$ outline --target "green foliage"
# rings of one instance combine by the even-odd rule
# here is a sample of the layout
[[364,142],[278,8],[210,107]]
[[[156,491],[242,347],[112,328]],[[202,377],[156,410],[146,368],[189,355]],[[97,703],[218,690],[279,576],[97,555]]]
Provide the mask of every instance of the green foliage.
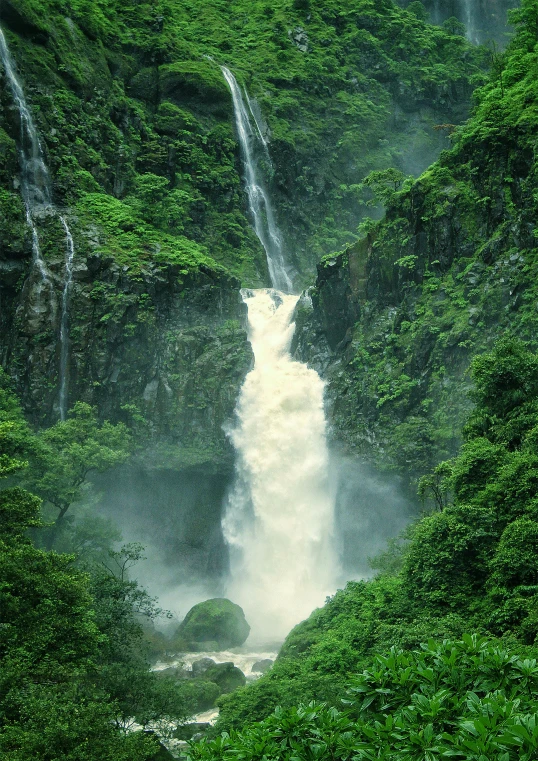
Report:
[[538,726],[535,715],[538,680],[537,659],[522,659],[514,652],[475,636],[465,635],[461,641],[427,642],[420,651],[407,652],[393,646],[388,654],[375,658],[373,665],[350,680],[346,712],[315,702],[295,708],[278,709],[261,723],[241,730],[223,734],[214,740],[191,745],[189,756],[192,761],[275,758],[284,759],[382,759],[400,761],[411,759],[433,761],[449,757],[470,761],[534,759],[538,748]]
[[[0,490],[0,677],[0,756],[20,761],[95,761],[143,761],[153,757],[157,747],[153,738],[139,731],[126,732],[135,718],[141,726],[164,724],[170,732],[192,712],[193,696],[173,681],[160,679],[148,669],[141,620],[151,621],[163,613],[150,596],[127,576],[129,570],[141,557],[142,547],[131,544],[113,552],[107,545],[116,537],[109,527],[80,525],[61,539],[84,555],[77,560],[89,574],[76,569],[76,556],[37,549],[29,537],[29,530],[38,538],[44,530],[39,515],[42,500],[18,486]],[[107,468],[124,460],[130,449],[130,436],[123,425],[99,424],[91,407],[78,403],[67,421],[35,434],[29,429],[4,374],[0,374],[0,460],[4,476],[23,471],[25,481],[37,487],[60,510],[78,498],[88,471]]]
[[24,478],[24,485],[33,491],[58,511],[56,522],[61,521],[72,504],[80,500],[89,473],[103,471],[124,462],[130,454],[132,447],[130,433],[124,424],[98,423],[95,409],[83,402],[77,402],[69,414],[68,419],[42,431],[37,435],[34,455],[31,466]]
[[[519,337],[534,344],[538,326],[536,312],[537,252],[536,137],[537,116],[536,0],[525,0],[513,18],[519,31],[503,54],[493,51],[494,65],[489,82],[475,92],[476,106],[473,115],[463,127],[448,123],[435,125],[450,134],[453,145],[413,183],[400,188],[384,180],[384,172],[373,172],[371,182],[379,182],[387,203],[385,219],[363,225],[364,238],[349,249],[332,277],[349,285],[353,300],[360,302],[360,319],[343,327],[350,339],[342,367],[330,377],[329,398],[336,399],[333,422],[341,438],[371,461],[399,472],[411,487],[440,462],[455,455],[461,442],[460,432],[472,404],[468,371],[472,357],[489,350],[495,340],[505,335]],[[498,407],[512,403],[509,382],[510,364],[519,362],[516,354],[502,359],[506,385],[500,376],[486,392],[497,396]],[[318,299],[321,312],[330,287],[322,282]],[[532,392],[529,379],[514,394]]]
[[370,172],[364,179],[360,187],[368,188],[374,197],[367,204],[372,205],[381,204],[386,205],[394,201],[397,193],[402,187],[406,178],[404,173],[394,168],[391,168],[383,170]]
[[[76,207],[80,219],[74,233],[78,252],[109,254],[135,271],[160,253],[160,262],[184,256],[194,259],[193,269],[216,261],[251,286],[268,282],[264,255],[249,222],[237,141],[233,134],[231,97],[218,64],[228,65],[259,103],[274,169],[266,165],[266,179],[276,202],[279,219],[288,232],[290,255],[304,275],[311,272],[317,257],[355,239],[357,225],[366,210],[359,183],[371,171],[397,166],[406,172],[410,151],[422,167],[439,152],[439,138],[430,128],[438,121],[454,121],[470,93],[475,76],[482,81],[483,53],[472,48],[462,38],[427,24],[417,2],[407,12],[393,2],[347,1],[337,7],[329,0],[320,4],[283,0],[270,7],[264,2],[205,0],[201,3],[162,0],[128,5],[115,0],[105,3],[24,0],[19,11],[48,38],[46,48],[5,29],[50,159],[56,201]],[[0,116],[0,181],[6,176],[6,192],[14,170],[14,127]],[[115,205],[118,228],[105,230],[107,211],[99,195],[130,207],[131,215]]]

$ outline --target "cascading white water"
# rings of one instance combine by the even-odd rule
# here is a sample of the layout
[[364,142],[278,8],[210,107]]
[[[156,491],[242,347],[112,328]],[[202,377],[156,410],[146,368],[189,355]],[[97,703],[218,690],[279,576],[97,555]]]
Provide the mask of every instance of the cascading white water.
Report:
[[[242,606],[252,629],[251,640],[262,642],[282,640],[295,624],[324,602],[326,595],[334,590],[337,574],[337,562],[333,544],[334,500],[329,478],[329,461],[323,399],[324,383],[316,372],[291,357],[290,348],[295,328],[293,316],[299,296],[291,295],[292,283],[288,274],[269,197],[258,178],[254,149],[257,141],[268,155],[268,148],[247,93],[243,94],[231,72],[221,67],[232,94],[236,125],[245,167],[245,179],[255,230],[266,252],[273,288],[242,291],[243,299],[248,308],[249,336],[256,361],[241,390],[236,409],[236,424],[229,434],[237,454],[236,479],[227,501],[223,522],[223,532],[230,550],[230,578],[227,595]],[[249,110],[255,123],[255,130],[249,118]]]
[[267,151],[267,145],[258,122],[254,116],[251,104],[246,97],[250,112],[253,115],[256,129],[253,129],[242,92],[232,72],[225,66],[220,67],[232,94],[236,127],[241,148],[245,171],[245,183],[255,231],[266,253],[271,282],[275,288],[288,293],[292,292],[293,286],[284,261],[281,237],[276,222],[269,196],[260,178],[254,150],[257,142],[261,143],[263,151]]
[[60,382],[59,399],[60,419],[65,421],[67,413],[68,389],[68,377],[67,373],[68,369],[69,345],[69,298],[72,281],[73,271],[73,263],[75,250],[73,238],[67,223],[64,217],[60,215],[60,220],[64,229],[66,237],[66,251],[64,285],[62,295],[62,307],[60,323]]
[[232,578],[228,591],[229,596],[243,607],[253,631],[252,637],[259,640],[282,639],[295,624],[324,602],[325,596],[335,588],[336,560],[333,548],[334,499],[329,482],[329,461],[323,400],[324,383],[315,371],[292,359],[289,352],[295,326],[292,319],[298,296],[280,294],[272,288],[243,292],[249,312],[249,335],[255,357],[255,366],[245,380],[236,409],[237,423],[230,435],[237,453],[237,479],[229,497],[223,524],[224,534],[231,551]]
[[[56,313],[56,303],[54,297],[54,288],[50,273],[42,256],[35,217],[47,210],[55,211],[51,198],[49,174],[39,137],[21,85],[15,73],[15,66],[3,31],[0,27],[0,56],[15,105],[19,112],[20,129],[19,156],[21,171],[21,189],[26,211],[26,220],[32,234],[32,247],[34,264],[40,275],[38,306],[43,288],[48,289],[50,300],[50,311],[53,319]],[[62,293],[62,311],[60,321],[60,376],[59,405],[61,420],[65,419],[67,400],[68,332],[68,317],[69,295],[72,278],[72,267],[75,250],[73,238],[66,219],[60,215],[60,220],[65,232],[66,248],[64,287]]]

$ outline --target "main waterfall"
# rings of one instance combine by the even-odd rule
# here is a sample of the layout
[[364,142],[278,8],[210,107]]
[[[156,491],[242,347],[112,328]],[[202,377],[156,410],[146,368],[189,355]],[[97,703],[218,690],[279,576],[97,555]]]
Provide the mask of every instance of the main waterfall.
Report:
[[293,316],[299,296],[290,294],[292,286],[282,251],[281,240],[268,194],[258,177],[255,154],[267,150],[259,123],[251,124],[249,113],[255,118],[252,106],[229,70],[223,67],[223,72],[232,93],[237,132],[244,162],[246,187],[255,230],[266,252],[273,288],[241,291],[248,310],[249,336],[256,361],[241,390],[236,410],[236,424],[229,434],[237,454],[236,479],[228,499],[223,520],[223,531],[230,550],[230,576],[227,595],[242,606],[252,627],[251,637],[259,642],[282,640],[295,624],[324,602],[326,595],[334,590],[337,564],[333,544],[334,500],[329,480],[329,459],[323,401],[324,383],[315,371],[290,357],[290,348],[295,328]]

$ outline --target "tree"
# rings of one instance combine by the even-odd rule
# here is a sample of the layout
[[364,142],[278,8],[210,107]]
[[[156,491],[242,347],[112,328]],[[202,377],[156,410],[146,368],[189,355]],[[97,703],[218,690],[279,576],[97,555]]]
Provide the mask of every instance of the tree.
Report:
[[30,467],[23,480],[23,485],[40,496],[45,502],[57,509],[56,524],[61,523],[72,504],[80,500],[89,474],[93,472],[101,472],[125,462],[131,452],[132,440],[127,428],[124,424],[98,423],[96,410],[86,403],[77,402],[69,414],[68,419],[40,432],[35,453],[30,462]]
[[397,192],[402,188],[407,177],[403,172],[394,168],[388,168],[388,169],[370,172],[364,179],[359,187],[363,189],[369,189],[374,197],[367,202],[367,205],[374,206],[381,204],[388,206],[393,200]]

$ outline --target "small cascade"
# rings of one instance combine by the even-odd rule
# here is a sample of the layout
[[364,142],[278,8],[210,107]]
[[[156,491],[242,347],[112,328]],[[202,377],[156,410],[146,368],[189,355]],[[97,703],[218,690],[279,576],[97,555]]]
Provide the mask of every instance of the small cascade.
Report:
[[53,289],[51,279],[41,253],[39,238],[35,222],[35,214],[43,211],[51,207],[50,184],[48,170],[43,157],[43,153],[39,137],[26,101],[23,90],[17,78],[13,61],[3,32],[0,27],[0,57],[13,98],[19,112],[20,127],[19,155],[21,171],[21,184],[22,194],[26,209],[26,219],[32,233],[32,244],[34,263],[41,276],[42,282],[51,293]]
[[60,220],[64,228],[66,239],[66,251],[64,285],[62,295],[60,326],[60,380],[59,399],[60,419],[65,421],[67,413],[68,389],[68,368],[69,346],[69,299],[73,274],[73,263],[75,250],[73,238],[67,223],[64,217],[60,215]]
[[[289,293],[293,291],[293,285],[285,264],[280,233],[278,229],[269,196],[260,178],[256,156],[256,144],[260,144],[263,152],[268,155],[266,142],[263,136],[261,128],[247,95],[244,96],[232,72],[223,65],[221,69],[232,94],[236,127],[242,154],[245,172],[244,178],[255,231],[266,253],[272,285],[279,290]],[[248,112],[252,115],[255,127],[254,129]]]
[[[48,169],[39,137],[21,85],[15,73],[15,66],[3,31],[0,26],[0,56],[11,93],[19,114],[20,127],[19,158],[21,173],[21,190],[26,212],[26,220],[32,234],[33,263],[40,277],[38,288],[38,309],[40,309],[41,294],[45,288],[48,292],[50,300],[50,317],[54,321],[56,314],[56,303],[51,275],[42,256],[36,219],[47,212],[56,213],[52,202]],[[59,214],[60,221],[64,229],[66,245],[65,276],[62,294],[62,309],[60,323],[60,378],[59,405],[61,420],[65,419],[67,398],[68,336],[68,317],[69,295],[72,279],[72,268],[75,250],[73,238],[66,219]]]

